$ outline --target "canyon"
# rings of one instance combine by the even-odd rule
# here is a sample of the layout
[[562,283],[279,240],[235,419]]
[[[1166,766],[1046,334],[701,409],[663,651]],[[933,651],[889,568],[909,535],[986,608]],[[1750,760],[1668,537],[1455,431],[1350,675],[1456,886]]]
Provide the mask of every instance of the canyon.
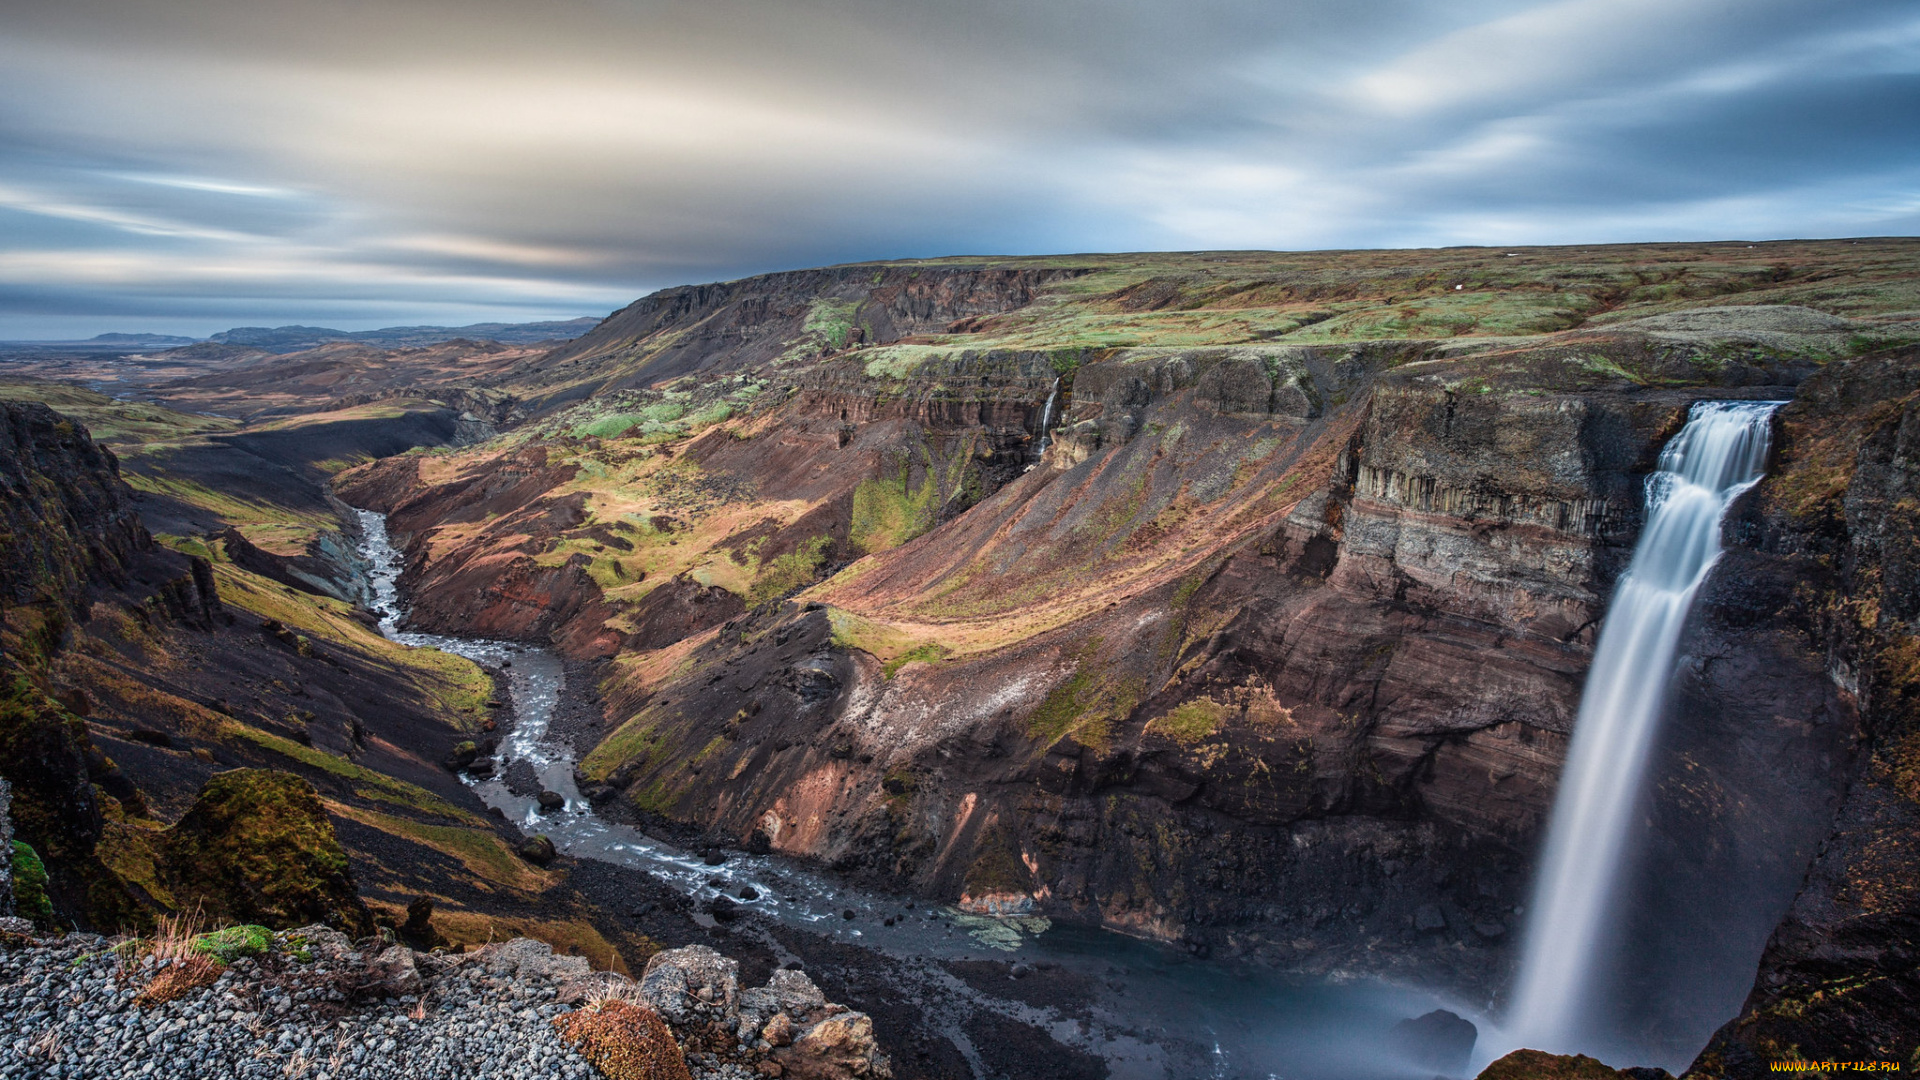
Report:
[[[196,888],[145,835],[188,814],[221,767],[271,765],[310,777],[370,906],[341,917],[392,922],[417,892],[471,936],[508,923],[619,968],[693,927],[608,914],[583,860],[537,865],[444,761],[485,761],[512,718],[488,672],[395,649],[373,630],[344,506],[378,511],[402,553],[410,627],[552,648],[564,659],[579,790],[597,814],[680,844],[792,858],[873,893],[949,905],[967,918],[1048,919],[1154,942],[1217,966],[1424,986],[1484,1020],[1504,1010],[1532,874],[1601,621],[1645,517],[1642,482],[1698,400],[1781,400],[1768,475],[1732,507],[1722,555],[1689,618],[1640,824],[1613,998],[1599,1006],[1623,1047],[1605,1059],[1699,1076],[1755,1076],[1783,1057],[1904,1060],[1919,1049],[1915,905],[1914,534],[1910,415],[1920,382],[1914,242],[1885,241],[1607,248],[937,260],[825,268],[658,292],[563,345],[389,350],[339,343],[141,385],[142,401],[67,398],[105,424],[142,408],[180,429],[115,461],[58,413],[13,407],[9,516],[7,639],[16,697],[63,757],[15,777],[15,819],[48,858],[61,910],[104,930]],[[847,987],[826,986],[896,1040],[904,1022]],[[83,808],[71,837],[34,815],[35,803]],[[223,669],[267,692],[219,689]],[[245,422],[191,418],[207,402]]]

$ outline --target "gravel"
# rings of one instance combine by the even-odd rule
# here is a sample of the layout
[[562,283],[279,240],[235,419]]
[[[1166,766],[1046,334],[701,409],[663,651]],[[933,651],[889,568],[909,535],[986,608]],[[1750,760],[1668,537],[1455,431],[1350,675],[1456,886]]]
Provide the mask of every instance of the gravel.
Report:
[[[77,934],[38,947],[0,949],[0,1078],[118,1078],[380,1080],[419,1078],[566,1079],[599,1075],[560,1040],[550,1021],[569,1007],[555,1003],[555,981],[535,975],[496,975],[483,964],[449,964],[421,994],[354,1002],[328,981],[339,972],[322,961],[310,963],[239,960],[213,984],[166,1004],[144,1008],[133,1000],[154,974],[150,962],[124,968],[109,939]],[[696,1077],[718,1075],[695,1068]]]

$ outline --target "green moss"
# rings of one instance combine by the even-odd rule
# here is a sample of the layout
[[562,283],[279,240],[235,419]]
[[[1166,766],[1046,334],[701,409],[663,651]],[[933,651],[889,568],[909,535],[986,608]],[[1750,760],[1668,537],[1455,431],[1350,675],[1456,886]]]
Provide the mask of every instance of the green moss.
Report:
[[649,715],[652,709],[633,716],[593,748],[580,763],[581,771],[591,780],[604,781],[613,769],[628,761],[643,757],[650,753],[658,738]]
[[210,956],[224,964],[230,964],[239,958],[265,955],[272,947],[273,931],[267,927],[256,924],[240,924],[197,936],[190,945],[193,951]]
[[826,563],[832,540],[831,535],[821,534],[808,539],[793,551],[779,557],[762,567],[755,578],[748,597],[750,604],[758,604],[781,597],[814,581]]
[[51,928],[53,913],[47,890],[48,874],[42,861],[33,848],[23,842],[15,840],[12,845],[11,860],[16,912],[22,917],[29,919],[42,928]]
[[834,349],[844,348],[854,326],[854,317],[860,305],[858,300],[841,300],[822,297],[813,300],[803,325],[803,331],[815,336]]
[[348,760],[238,722],[222,725],[221,733],[225,737],[241,739],[300,763],[354,781],[354,794],[360,797],[479,825],[485,824],[479,816],[455,806],[425,789],[361,766]]
[[856,550],[864,554],[870,554],[900,546],[932,527],[939,504],[940,487],[933,475],[926,476],[917,490],[911,487],[910,464],[902,459],[897,476],[863,480],[855,489],[848,537]]
[[168,884],[179,903],[194,905],[212,917],[287,927],[320,921],[353,933],[366,933],[372,923],[351,878],[348,861],[312,785],[292,774],[258,769],[237,769],[211,776],[191,808],[162,838]]
[[949,651],[946,647],[936,644],[927,644],[913,648],[887,661],[883,667],[883,677],[891,680],[902,666],[914,662],[934,662],[944,657]]
[[1226,707],[1205,698],[1198,698],[1185,703],[1148,723],[1148,730],[1161,734],[1182,745],[1191,745],[1216,734],[1230,712]]

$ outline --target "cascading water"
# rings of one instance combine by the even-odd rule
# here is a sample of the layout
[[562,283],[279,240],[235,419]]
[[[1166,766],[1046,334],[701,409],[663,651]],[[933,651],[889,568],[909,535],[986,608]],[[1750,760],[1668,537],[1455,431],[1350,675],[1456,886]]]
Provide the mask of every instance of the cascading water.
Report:
[[1039,428],[1040,435],[1036,457],[1036,464],[1039,458],[1043,457],[1049,444],[1049,438],[1048,433],[1051,426],[1051,418],[1061,384],[1062,379],[1057,376],[1053,383],[1043,408],[1043,413]]
[[1698,402],[1687,424],[1663,451],[1657,472],[1647,479],[1647,522],[1605,617],[1555,804],[1526,933],[1522,965],[1506,1035],[1510,1044],[1560,1052],[1577,1051],[1592,1034],[1583,1022],[1596,1002],[1596,974],[1623,874],[1630,823],[1639,797],[1682,630],[1696,592],[1721,552],[1722,520],[1733,501],[1762,477],[1770,444],[1771,415],[1781,402]]

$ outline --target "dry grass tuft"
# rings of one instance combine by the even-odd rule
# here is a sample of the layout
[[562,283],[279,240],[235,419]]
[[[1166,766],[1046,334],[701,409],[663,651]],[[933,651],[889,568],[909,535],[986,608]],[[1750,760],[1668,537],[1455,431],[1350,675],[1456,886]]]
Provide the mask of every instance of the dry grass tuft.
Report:
[[182,998],[194,990],[214,984],[225,965],[194,948],[195,941],[202,931],[202,920],[198,910],[176,916],[162,916],[158,921],[156,932],[151,942],[150,954],[161,969],[134,1000],[143,1007],[152,1007]]
[[609,1080],[692,1080],[682,1052],[666,1022],[652,1009],[616,995],[552,1020],[560,1035]]

